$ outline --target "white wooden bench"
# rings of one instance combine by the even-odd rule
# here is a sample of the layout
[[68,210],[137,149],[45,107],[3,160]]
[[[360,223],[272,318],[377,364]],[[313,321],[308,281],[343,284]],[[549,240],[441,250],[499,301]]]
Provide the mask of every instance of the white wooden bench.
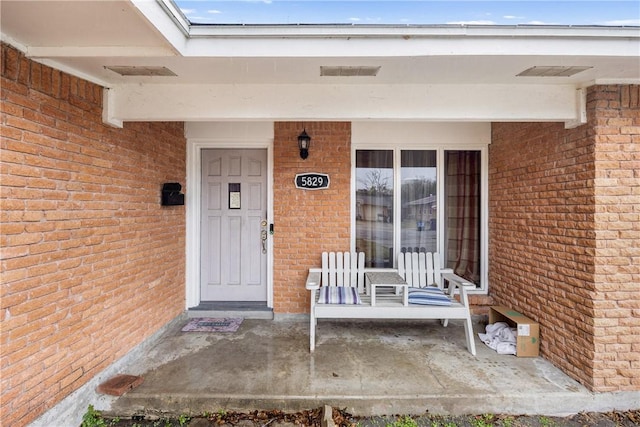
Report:
[[[309,268],[306,287],[310,292],[311,309],[310,314],[310,351],[314,352],[317,319],[414,319],[418,320],[437,319],[442,320],[445,327],[448,319],[464,319],[467,349],[472,355],[476,354],[467,290],[476,286],[455,275],[451,269],[441,269],[438,254],[424,253],[398,254],[398,269],[364,268],[364,253],[334,252],[323,252],[322,257],[322,268]],[[402,276],[410,287],[436,286],[443,290],[445,280],[449,285],[445,293],[450,300],[450,305],[441,305],[403,304],[403,296],[376,301],[375,307],[371,303],[371,299],[366,290],[365,276],[366,272],[396,272]],[[352,289],[337,290],[352,293],[356,290],[361,304],[323,303],[318,302],[322,287],[343,287]],[[459,294],[459,301],[454,298],[454,294]]]

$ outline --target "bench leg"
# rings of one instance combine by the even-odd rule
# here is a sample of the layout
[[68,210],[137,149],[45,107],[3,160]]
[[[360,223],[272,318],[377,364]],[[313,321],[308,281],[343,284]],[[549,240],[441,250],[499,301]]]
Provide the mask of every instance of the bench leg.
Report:
[[476,356],[476,351],[474,338],[473,331],[472,323],[470,315],[468,315],[466,319],[464,324],[467,343],[467,347],[470,353],[474,356]]
[[315,332],[317,324],[317,320],[313,314],[313,311],[310,315],[310,352],[313,352],[315,348]]

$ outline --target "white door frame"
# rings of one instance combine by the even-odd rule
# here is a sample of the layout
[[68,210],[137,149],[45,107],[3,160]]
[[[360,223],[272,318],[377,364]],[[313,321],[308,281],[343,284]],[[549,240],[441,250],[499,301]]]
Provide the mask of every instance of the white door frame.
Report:
[[[201,155],[203,149],[231,149],[254,148],[266,149],[268,166],[267,175],[267,220],[269,224],[273,223],[273,138],[266,140],[251,140],[236,138],[187,138],[187,172],[185,197],[186,221],[186,309],[200,305],[200,257],[201,223]],[[273,240],[270,236],[267,241],[267,306],[273,309]]]

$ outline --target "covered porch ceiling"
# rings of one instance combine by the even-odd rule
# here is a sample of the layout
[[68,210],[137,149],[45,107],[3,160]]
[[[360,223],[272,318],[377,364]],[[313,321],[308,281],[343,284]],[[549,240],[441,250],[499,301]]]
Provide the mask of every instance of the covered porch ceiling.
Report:
[[[571,127],[585,122],[585,88],[594,84],[640,84],[640,27],[510,26],[432,26],[274,25],[247,26],[243,25],[191,26],[170,0],[34,1],[4,0],[0,3],[2,40],[22,50],[29,58],[106,87],[104,121],[118,127],[125,121],[344,120],[451,121],[560,121]],[[330,67],[328,74],[344,75],[322,75],[321,67]],[[121,75],[123,66],[126,72],[145,75]]]

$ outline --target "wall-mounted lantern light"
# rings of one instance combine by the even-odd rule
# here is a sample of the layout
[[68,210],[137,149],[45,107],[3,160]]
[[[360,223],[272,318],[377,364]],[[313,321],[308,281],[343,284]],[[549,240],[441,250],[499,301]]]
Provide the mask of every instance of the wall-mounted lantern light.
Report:
[[302,133],[298,136],[298,145],[300,152],[300,156],[302,159],[306,159],[308,157],[309,147],[310,149],[311,137],[306,133],[306,129],[304,129]]

